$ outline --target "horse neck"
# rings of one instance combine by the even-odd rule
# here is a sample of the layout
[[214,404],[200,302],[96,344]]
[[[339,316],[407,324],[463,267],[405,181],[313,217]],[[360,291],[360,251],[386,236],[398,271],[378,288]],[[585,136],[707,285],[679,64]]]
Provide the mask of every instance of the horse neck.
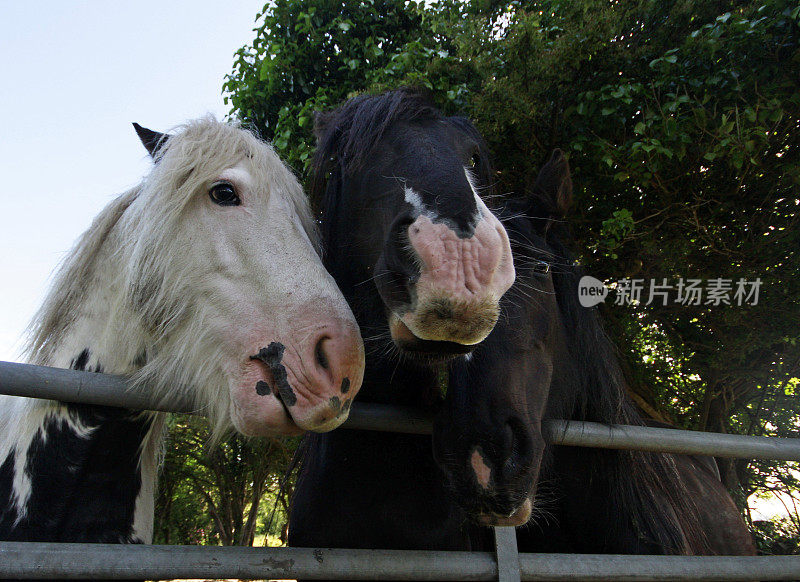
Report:
[[[123,271],[127,258],[128,248],[122,245],[112,230],[91,260],[90,266],[83,274],[83,281],[78,282],[65,280],[70,278],[67,271],[57,281],[55,285],[70,286],[70,299],[65,308],[70,311],[54,325],[52,319],[48,325],[58,328],[57,332],[48,331],[49,337],[45,348],[35,350],[29,359],[34,364],[116,374],[131,374],[141,367],[148,341],[146,333],[126,297]],[[49,296],[59,297],[58,289],[54,288]]]
[[[676,501],[675,495],[682,491],[682,486],[659,470],[647,453],[568,447],[555,447],[542,474],[541,507],[544,514],[555,515],[554,521],[545,520],[542,535],[537,551],[631,554],[686,554],[698,547],[689,518],[687,503]],[[550,547],[547,543],[558,543],[560,547]]]
[[[14,510],[0,514],[0,537],[51,539],[56,534],[72,541],[93,530],[96,536],[84,541],[149,541],[152,535],[153,501],[163,422],[162,415],[101,407],[63,404],[51,401],[3,396],[0,406],[0,504],[7,494]],[[94,257],[84,280],[77,287],[82,292],[71,301],[57,335],[51,334],[44,349],[35,350],[29,360],[34,364],[113,374],[132,374],[141,366],[146,340],[140,325],[122,296],[121,257],[112,232]],[[97,515],[99,509],[108,515],[94,524],[83,522]],[[56,528],[44,532],[44,522]],[[54,288],[50,296],[58,296],[58,288]],[[60,503],[69,497],[69,506]],[[66,284],[62,277],[55,284]]]
[[[691,547],[701,547],[695,522],[697,510],[676,470],[674,458],[669,455],[639,452],[566,447],[554,449],[550,473],[545,479],[550,479],[559,486],[560,511],[569,515],[562,518],[563,523],[586,525],[574,528],[574,539],[581,551],[650,554],[690,553]],[[644,425],[643,420],[627,396],[626,384],[613,347],[605,335],[596,313],[581,310],[576,304],[562,310],[565,326],[569,330],[567,358],[561,357],[562,366],[558,375],[560,384],[550,392],[552,401],[548,411],[549,417],[628,425]],[[577,289],[569,289],[565,296],[578,298]],[[602,536],[592,537],[591,531],[604,532]]]

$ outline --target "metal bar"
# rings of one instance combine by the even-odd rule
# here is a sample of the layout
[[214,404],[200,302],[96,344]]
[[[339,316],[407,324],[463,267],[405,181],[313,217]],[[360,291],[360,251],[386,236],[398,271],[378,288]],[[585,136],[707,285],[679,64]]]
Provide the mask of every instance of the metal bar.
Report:
[[[140,387],[132,386],[126,377],[27,364],[0,361],[0,394],[24,397],[56,400],[65,402],[179,413],[199,413],[178,390],[171,394],[169,400],[158,400]],[[387,405],[355,403],[345,426],[354,429],[421,434],[430,434],[432,430],[432,419],[421,411],[408,407],[395,407]]]
[[[697,454],[723,457],[760,458],[782,460],[800,460],[800,439],[769,437],[753,437],[681,430],[558,420],[550,420],[543,423],[543,437],[552,444],[576,446]],[[177,412],[195,412],[185,397],[173,396],[171,401],[157,401],[140,389],[133,389],[123,377],[0,361],[0,394],[4,394],[119,407]],[[427,434],[431,432],[432,420],[423,413],[414,409],[364,403],[355,403],[344,428]]]
[[0,542],[0,577],[22,579],[168,579],[276,579],[423,580],[495,580],[497,575],[497,565],[491,553],[383,550],[360,550],[293,548],[275,548],[90,544],[66,544],[27,542]]
[[[62,544],[31,542],[0,542],[0,577],[24,579],[60,578],[65,579],[115,578],[120,579],[262,579],[441,580],[495,580],[498,574],[497,563],[491,553],[382,550],[348,550],[338,549],[123,545],[99,544]],[[649,556],[570,554],[519,554],[522,581],[598,581],[625,580],[630,582],[701,581],[800,580],[800,556]]]
[[800,580],[800,556],[663,556],[567,554],[520,554],[522,581],[584,581],[669,582],[692,581],[713,581],[724,582],[751,581]]
[[[282,548],[228,548],[193,546],[161,546],[0,542],[0,578],[108,578],[133,579],[202,578],[264,578],[428,580],[615,580],[643,581],[690,580],[800,580],[800,556],[738,557],[634,556],[543,554],[517,554],[513,528],[496,528],[496,560],[490,553]],[[629,426],[615,426],[554,420],[542,427],[546,439],[553,444],[791,460],[800,460],[800,439],[751,437]],[[185,397],[159,403],[143,390],[133,388],[121,377],[30,365],[0,362],[0,393],[109,406],[177,412],[195,412]],[[354,406],[347,427],[369,430],[387,430],[420,434],[430,433],[432,421],[418,410],[361,404]]]
[[125,377],[112,375],[33,365],[8,362],[0,362],[0,394],[57,400],[66,402],[118,407],[134,409],[189,413],[193,412],[192,406],[178,394],[171,394],[170,400],[161,402],[145,391],[130,385]]
[[494,527],[495,547],[496,558],[498,566],[498,576],[497,580],[500,582],[520,582],[521,578],[520,561],[517,544],[516,531],[514,527]]
[[397,432],[411,434],[432,434],[433,419],[423,411],[409,407],[404,407],[371,403],[360,403],[356,402],[352,405],[349,417],[342,426],[349,429],[369,430],[385,432]]
[[757,458],[783,460],[800,460],[800,438],[758,437],[717,433],[624,425],[609,425],[600,423],[551,420],[543,424],[543,435],[546,441],[553,444],[587,447],[690,454],[738,458]]

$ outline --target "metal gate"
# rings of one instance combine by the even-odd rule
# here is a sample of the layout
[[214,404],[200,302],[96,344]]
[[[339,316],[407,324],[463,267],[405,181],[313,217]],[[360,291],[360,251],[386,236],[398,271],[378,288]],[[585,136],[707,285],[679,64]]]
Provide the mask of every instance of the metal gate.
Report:
[[[800,580],[800,556],[654,556],[518,553],[514,528],[495,527],[496,552],[464,552],[287,548],[265,548],[47,543],[33,542],[0,542],[0,578],[123,579],[162,579],[185,578],[405,580],[598,581],[615,580],[638,581],[685,581]],[[544,437],[550,444],[694,454],[728,457],[800,460],[800,439],[756,437],[558,420],[543,425]],[[155,401],[148,393],[132,390],[123,377],[14,363],[0,362],[0,394],[136,409],[196,413],[185,400]],[[345,428],[426,434],[431,432],[431,420],[415,410],[361,403],[353,405]]]

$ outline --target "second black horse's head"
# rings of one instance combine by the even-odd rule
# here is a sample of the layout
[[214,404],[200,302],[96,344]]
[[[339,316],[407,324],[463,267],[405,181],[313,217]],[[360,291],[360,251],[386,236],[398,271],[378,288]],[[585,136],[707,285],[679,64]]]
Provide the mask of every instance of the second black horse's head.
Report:
[[515,284],[502,300],[500,319],[491,334],[471,355],[452,364],[449,385],[444,405],[436,419],[434,430],[434,452],[460,505],[475,519],[485,525],[523,525],[531,517],[545,446],[542,434],[542,421],[552,407],[558,407],[558,399],[574,385],[575,362],[571,361],[569,320],[563,312],[578,301],[576,288],[574,300],[565,300],[573,291],[574,271],[571,260],[559,241],[557,231],[571,200],[572,186],[568,163],[558,149],[541,170],[530,198],[510,203],[504,221],[511,241],[517,276]]

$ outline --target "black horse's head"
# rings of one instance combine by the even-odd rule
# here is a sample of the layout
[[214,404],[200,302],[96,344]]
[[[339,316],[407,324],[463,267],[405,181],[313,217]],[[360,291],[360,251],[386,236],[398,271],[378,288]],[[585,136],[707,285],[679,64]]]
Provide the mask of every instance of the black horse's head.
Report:
[[434,449],[437,460],[445,473],[460,505],[473,517],[485,525],[522,525],[530,518],[545,445],[540,425],[552,400],[550,394],[563,393],[558,384],[570,382],[571,363],[567,331],[559,298],[571,288],[572,262],[553,235],[570,202],[572,189],[568,164],[562,153],[556,150],[537,178],[532,198],[509,206],[510,219],[504,221],[511,240],[517,276],[515,284],[503,300],[500,320],[488,338],[468,357],[453,364],[445,403],[435,422]]
[[[500,299],[514,281],[515,273],[507,232],[478,194],[490,190],[491,172],[483,140],[467,119],[445,116],[411,90],[397,90],[377,96],[361,95],[317,119],[318,146],[314,162],[315,178],[313,194],[323,208],[323,236],[327,248],[329,268],[350,302],[367,337],[388,327],[394,344],[405,354],[432,362],[468,352],[489,335],[498,318]],[[376,311],[384,320],[375,322]]]

